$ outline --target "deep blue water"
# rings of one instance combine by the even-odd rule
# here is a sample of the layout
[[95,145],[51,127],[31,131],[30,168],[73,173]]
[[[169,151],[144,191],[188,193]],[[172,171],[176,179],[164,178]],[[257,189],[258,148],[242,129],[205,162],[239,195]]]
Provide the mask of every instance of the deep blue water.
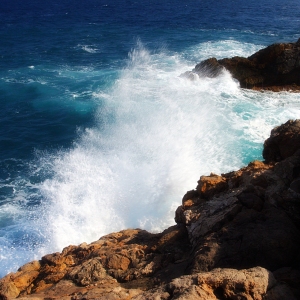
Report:
[[255,159],[261,159],[262,144],[273,127],[300,115],[299,95],[289,93],[253,92],[240,89],[238,84],[226,73],[215,79],[204,79],[192,82],[178,76],[182,73],[192,69],[198,62],[209,57],[248,56],[267,45],[278,42],[295,42],[300,36],[300,4],[298,0],[278,1],[261,0],[177,1],[137,1],[71,0],[52,0],[49,4],[42,1],[1,0],[0,5],[0,270],[1,277],[30,260],[39,258],[46,253],[57,251],[70,244],[92,241],[107,233],[129,227],[140,227],[153,231],[159,231],[173,224],[174,212],[185,192],[195,187],[200,175],[212,172],[219,173],[234,170]]

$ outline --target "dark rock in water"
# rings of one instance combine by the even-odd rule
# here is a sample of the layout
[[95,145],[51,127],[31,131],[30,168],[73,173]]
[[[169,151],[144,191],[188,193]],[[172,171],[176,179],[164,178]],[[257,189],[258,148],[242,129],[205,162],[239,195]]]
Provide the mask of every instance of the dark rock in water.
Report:
[[151,299],[192,299],[207,300],[228,299],[287,300],[300,299],[300,124],[300,120],[290,121],[272,130],[270,138],[264,142],[264,162],[256,161],[237,171],[219,175],[212,173],[208,176],[201,176],[196,188],[187,192],[182,199],[182,204],[176,211],[175,219],[178,224],[167,229],[161,233],[154,234],[138,229],[129,229],[107,235],[92,243],[66,247],[62,252],[45,255],[40,261],[33,261],[23,266],[15,273],[9,274],[0,280],[0,299],[62,299],[66,300],[117,299],[134,299],[138,300]]
[[224,69],[224,67],[219,64],[216,58],[210,58],[196,65],[196,67],[192,70],[201,77],[208,77],[213,78],[221,74]]
[[274,128],[271,132],[271,136],[265,141],[264,146],[263,155],[264,159],[268,162],[272,161],[277,162],[282,160],[293,155],[296,151],[300,149],[300,121],[298,120],[293,121],[289,120],[288,122],[278,127]]
[[215,58],[208,59],[197,64],[193,71],[200,76],[215,77],[219,75],[225,67],[230,72],[233,78],[237,79],[239,81],[242,88],[256,89],[263,89],[276,91],[285,90],[289,90],[300,91],[300,39],[295,43],[284,43],[274,44],[267,47],[246,58],[240,57],[226,58],[218,60]]

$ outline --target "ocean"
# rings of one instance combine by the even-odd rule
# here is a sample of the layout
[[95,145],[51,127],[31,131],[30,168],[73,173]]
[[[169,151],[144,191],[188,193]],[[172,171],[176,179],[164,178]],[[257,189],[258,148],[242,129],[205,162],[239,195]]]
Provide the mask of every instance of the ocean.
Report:
[[121,1],[93,0],[53,0],[48,2],[37,0],[1,0],[0,7],[0,277],[18,269],[22,264],[52,252],[61,251],[67,245],[93,241],[108,233],[127,228],[141,228],[153,232],[159,232],[174,224],[175,211],[186,191],[195,188],[201,175],[227,172],[238,169],[256,159],[262,159],[263,142],[269,135],[272,128],[285,122],[300,117],[300,94],[284,92],[279,93],[244,90],[227,72],[216,78],[204,78],[194,81],[179,76],[201,61],[210,57],[220,58],[238,56],[248,56],[272,43],[297,41],[300,36],[300,2],[296,0],[227,0],[145,1],[125,0]]

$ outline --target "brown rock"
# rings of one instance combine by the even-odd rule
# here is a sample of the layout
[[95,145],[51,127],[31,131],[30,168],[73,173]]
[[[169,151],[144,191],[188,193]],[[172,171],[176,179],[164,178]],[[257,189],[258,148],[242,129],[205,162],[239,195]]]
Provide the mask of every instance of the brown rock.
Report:
[[[271,135],[264,143],[263,158],[268,162],[277,162],[287,158],[291,156],[297,152],[300,148],[300,120],[289,120],[284,124],[275,128],[271,131]],[[300,170],[299,173],[300,176]]]
[[39,273],[38,271],[24,271],[26,272],[21,272],[20,275],[14,276],[13,280],[14,284],[17,288],[21,290],[25,289],[38,277]]
[[5,299],[6,298],[15,298],[19,296],[20,292],[20,291],[15,285],[12,281],[7,280],[7,278],[4,278],[4,280],[1,280],[0,285],[0,296]]
[[275,286],[276,281],[272,274],[268,271],[260,267],[255,267],[257,268],[253,268],[239,271],[234,269],[215,269],[210,272],[206,273],[198,273],[198,285],[208,288],[209,287],[212,291],[218,298],[225,299],[263,299],[263,297],[267,292],[270,289]]
[[[300,176],[300,157],[298,139],[300,132],[299,121],[290,121],[273,130],[270,139],[266,141],[265,147],[271,154],[279,150],[283,159],[277,163],[266,163],[256,161],[238,171],[220,175],[201,176],[196,190],[205,201],[189,201],[189,194],[185,199],[184,204],[176,210],[176,222],[186,224],[190,240],[195,250],[195,255],[190,268],[190,272],[207,271],[219,267],[249,268],[258,265],[273,271],[279,268],[290,266],[297,268],[299,260],[298,255],[300,251],[300,198],[298,184]],[[289,144],[291,139],[293,145]],[[284,148],[285,144],[288,149]]]
[[107,258],[107,263],[106,263],[108,268],[111,269],[116,269],[116,270],[120,269],[124,271],[127,270],[130,263],[130,261],[127,257],[117,254],[113,255],[112,255]]
[[45,255],[41,260],[26,264],[13,274],[9,274],[0,280],[0,299],[50,299],[73,300],[110,299],[185,299],[269,299],[300,299],[299,277],[300,263],[300,149],[298,142],[300,130],[299,121],[290,121],[273,130],[270,137],[265,144],[266,162],[255,161],[239,170],[219,175],[201,176],[196,189],[187,192],[182,199],[182,204],[176,211],[176,220],[179,224],[171,227],[160,233],[154,234],[138,229],[131,229],[109,234],[90,244],[84,243],[78,246],[68,246],[61,252]]
[[212,196],[221,192],[227,189],[228,186],[225,178],[216,174],[211,173],[209,176],[201,176],[199,182],[198,180],[198,185],[196,189],[200,196],[200,197],[207,198],[212,197]]
[[287,90],[300,91],[300,78],[299,74],[300,68],[300,42],[299,41],[295,43],[281,43],[271,45],[255,53],[247,58],[241,57],[226,58],[218,60],[215,58],[208,59],[196,65],[192,72],[200,76],[213,77],[219,76],[224,68],[230,72],[233,78],[237,79],[239,81],[242,88],[248,88],[257,90],[262,89],[277,91]]
[[96,258],[93,258],[75,267],[69,272],[68,277],[76,283],[80,285],[85,286],[89,285],[106,277],[111,277],[107,275],[106,271],[102,265],[100,260]]
[[41,266],[40,262],[35,260],[35,261],[30,262],[24,265],[17,270],[23,272],[35,271],[39,271]]
[[189,300],[206,300],[229,299],[249,299],[262,300],[272,289],[276,288],[276,281],[270,272],[260,267],[245,270],[225,269],[215,269],[210,272],[205,272],[192,275],[183,276],[175,279],[168,284],[159,287],[143,293],[133,298],[136,300],[174,299]]

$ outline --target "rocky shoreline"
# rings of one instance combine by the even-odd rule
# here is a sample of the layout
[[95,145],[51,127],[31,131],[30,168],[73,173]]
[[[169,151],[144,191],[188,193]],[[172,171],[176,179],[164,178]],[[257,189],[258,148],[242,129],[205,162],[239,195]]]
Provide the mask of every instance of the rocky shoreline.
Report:
[[[70,245],[59,252],[46,255],[38,261],[32,261],[19,268],[17,272],[8,274],[0,280],[0,300],[15,299],[52,300],[57,299],[67,300],[118,299],[153,300],[190,299],[209,300],[226,299],[287,300],[300,299],[300,120],[291,120],[273,129],[270,136],[264,143],[263,155],[264,161],[254,161],[239,170],[223,174],[211,174],[207,176],[201,176],[195,189],[189,191],[183,196],[182,203],[175,212],[176,224],[161,233],[155,234],[139,229],[129,229],[109,234],[90,244],[83,243],[78,246]],[[281,90],[291,86],[300,91],[300,40],[296,43],[272,45],[247,58],[237,58],[218,60],[212,58],[198,64],[193,71],[183,74],[191,79],[195,76],[217,76],[226,68],[240,83],[243,88]]]
[[203,61],[196,65],[192,71],[188,71],[181,75],[193,80],[196,78],[209,77],[211,78],[216,77],[222,73],[224,69],[228,70],[231,73],[232,77],[239,81],[241,87],[244,88],[256,90],[268,90],[276,92],[282,91],[299,92],[300,90],[300,39],[294,43],[280,43],[271,45],[261,50],[246,58],[244,57],[238,57],[226,58],[218,60],[214,57]]
[[263,153],[264,161],[254,161],[242,169],[221,175],[213,174],[200,177],[197,187],[184,195],[181,206],[176,210],[175,220],[177,224],[158,234],[154,234],[138,229],[129,229],[107,235],[92,243],[66,247],[62,252],[45,255],[40,261],[33,261],[23,266],[15,273],[9,274],[0,280],[0,299],[63,299],[67,300],[116,299],[251,299],[290,299],[300,299],[300,120],[290,121],[272,130],[270,138],[265,141]]

